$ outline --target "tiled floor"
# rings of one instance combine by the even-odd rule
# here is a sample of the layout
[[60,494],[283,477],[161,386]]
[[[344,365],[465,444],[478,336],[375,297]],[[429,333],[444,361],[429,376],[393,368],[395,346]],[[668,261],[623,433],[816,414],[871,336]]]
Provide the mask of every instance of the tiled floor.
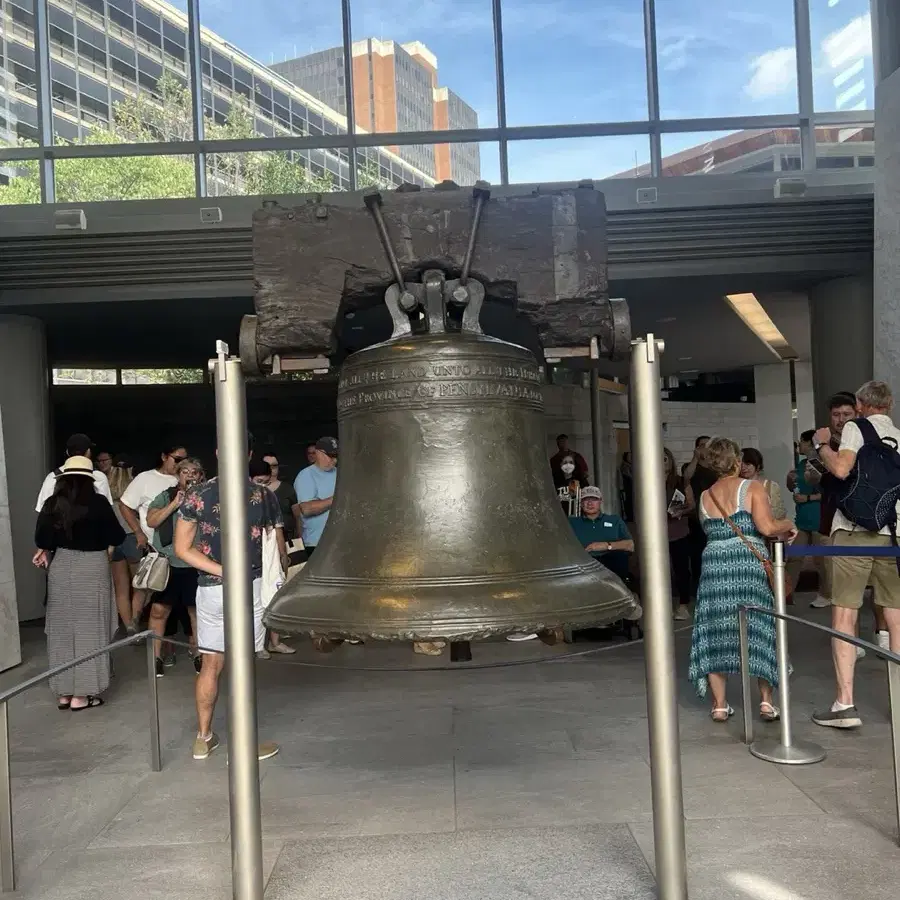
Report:
[[[404,648],[342,648],[330,657],[316,657],[304,647],[296,657],[258,663],[260,736],[281,742],[283,753],[260,767],[267,900],[581,900],[644,900],[654,897],[652,827],[642,644],[615,646],[580,660],[466,672],[351,672],[352,665],[430,665]],[[106,706],[77,716],[57,711],[52,697],[42,688],[15,701],[10,709],[18,896],[36,900],[117,900],[124,896],[164,900],[231,897],[226,755],[224,749],[203,764],[191,761],[193,671],[185,658],[159,682],[165,771],[154,775],[148,769],[146,687],[143,652],[128,649],[116,657],[117,676]],[[831,700],[830,652],[818,633],[791,632],[796,735],[828,746],[828,760],[816,766],[783,769],[754,759],[740,742],[738,721],[716,726],[684,680],[689,630],[677,634],[689,874],[692,900],[894,900],[900,879],[885,680],[882,664],[867,658],[859,666],[858,690],[865,726],[854,734],[818,729],[808,721],[812,707]],[[504,644],[476,646],[477,661],[558,655],[573,649]],[[0,678],[0,687],[19,681],[44,666],[42,634],[35,629],[24,632],[26,664]],[[797,611],[824,622],[827,613],[799,606]],[[226,706],[223,701],[216,726],[224,738]],[[311,660],[330,666],[326,670],[297,665]]]

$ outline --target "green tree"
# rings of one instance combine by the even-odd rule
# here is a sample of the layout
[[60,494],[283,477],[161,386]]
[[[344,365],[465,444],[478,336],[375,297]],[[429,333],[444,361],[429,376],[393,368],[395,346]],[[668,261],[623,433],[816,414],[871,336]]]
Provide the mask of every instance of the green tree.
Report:
[[[57,202],[88,202],[110,200],[180,198],[194,196],[194,169],[192,157],[185,155],[63,159],[55,162]],[[251,151],[239,153],[210,154],[207,159],[209,193],[213,195],[245,195],[302,193],[334,190],[334,184],[330,174],[323,177],[310,174],[298,153],[290,151]],[[177,141],[189,138],[192,132],[191,101],[188,89],[170,75],[159,80],[157,96],[144,92],[117,102],[109,128],[93,128],[82,142],[88,145]],[[243,95],[235,95],[227,121],[223,125],[206,118],[205,133],[210,140],[254,138],[253,115]],[[5,185],[0,185],[0,204],[36,203],[40,201],[38,164],[35,160],[16,163],[17,174]]]
[[129,385],[164,384],[196,384],[203,383],[203,373],[202,369],[178,368],[148,368],[144,369],[122,369],[122,384]]

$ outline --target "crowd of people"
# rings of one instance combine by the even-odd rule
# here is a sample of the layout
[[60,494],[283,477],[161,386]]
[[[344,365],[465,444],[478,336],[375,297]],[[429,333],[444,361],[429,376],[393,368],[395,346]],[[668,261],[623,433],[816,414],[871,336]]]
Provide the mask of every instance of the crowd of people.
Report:
[[[144,621],[156,637],[156,676],[162,677],[175,658],[169,641],[181,624],[189,638],[196,679],[197,736],[193,748],[194,759],[205,759],[219,746],[212,725],[225,649],[221,522],[218,478],[208,478],[204,465],[181,444],[164,447],[154,468],[135,474],[128,458],[98,452],[87,435],[75,434],[67,442],[65,463],[47,475],[38,496],[34,564],[47,569],[46,631],[49,665],[62,666],[107,644],[115,632],[134,636]],[[270,451],[254,457],[252,436],[247,436],[250,449],[247,483],[248,543],[253,584],[255,644],[258,657],[296,652],[274,633],[267,634],[262,623],[264,604],[262,593],[263,545],[268,539],[276,542],[282,577],[312,552],[327,522],[334,491],[338,448],[335,438],[324,437],[306,447],[307,464],[292,484],[282,480],[278,456]],[[77,711],[102,706],[110,681],[110,658],[105,654],[63,671],[49,682],[60,710]],[[145,588],[142,571],[154,566],[153,589]],[[269,742],[259,746],[261,760],[279,751]]]
[[[848,635],[858,635],[860,610],[867,595],[874,601],[878,645],[900,652],[900,563],[895,556],[866,556],[860,547],[896,548],[900,502],[900,431],[889,418],[894,400],[887,384],[869,381],[854,394],[840,393],[831,398],[829,425],[800,435],[793,467],[784,480],[797,512],[788,520],[780,485],[766,476],[761,453],[724,437],[698,437],[692,459],[679,472],[672,452],[663,451],[674,619],[693,619],[688,675],[699,696],[708,699],[712,720],[724,723],[734,712],[727,699],[727,678],[740,672],[738,610],[741,605],[773,606],[770,542],[775,538],[800,546],[852,547],[852,555],[817,558],[818,589],[812,607],[831,607],[833,628]],[[219,483],[181,443],[163,448],[154,467],[136,474],[128,457],[98,452],[87,435],[75,434],[67,442],[65,463],[47,475],[38,495],[34,564],[48,569],[46,628],[49,665],[58,667],[107,644],[115,632],[134,636],[145,621],[155,636],[157,677],[175,662],[169,638],[182,626],[189,637],[196,680],[197,733],[192,756],[203,760],[219,746],[212,724],[225,652]],[[283,579],[316,550],[328,520],[337,481],[338,443],[330,436],[306,446],[306,463],[292,483],[283,479],[278,455],[270,450],[255,456],[250,435],[246,488],[257,655],[296,652],[278,636],[263,629],[263,547],[274,541]],[[625,517],[603,512],[603,491],[589,483],[587,463],[562,434],[549,466],[565,510],[577,501],[570,527],[586,550],[629,584],[634,543]],[[55,676],[50,683],[60,710],[80,711],[101,706],[110,682],[109,656],[102,655]],[[748,621],[751,674],[759,681],[761,718],[773,722],[780,714],[772,699],[778,681],[773,617],[751,613]],[[833,649],[836,678],[835,702],[813,717],[823,727],[854,728],[862,723],[853,695],[856,647],[835,639]],[[788,568],[787,595],[798,582],[803,559],[795,553]],[[260,744],[260,759],[275,754],[277,745]],[[152,569],[162,561],[165,578]]]
[[[896,546],[900,508],[900,431],[890,418],[894,398],[886,383],[871,381],[854,393],[842,392],[829,399],[829,425],[800,434],[793,467],[784,481],[795,502],[795,518],[788,520],[779,483],[766,477],[762,455],[756,448],[743,448],[727,438],[701,436],[680,480],[674,474],[674,459],[666,452],[667,491],[673,500],[668,509],[672,571],[679,600],[676,618],[687,618],[685,599],[695,594],[689,677],[700,696],[710,698],[710,714],[715,721],[725,721],[734,713],[726,698],[727,677],[740,672],[738,609],[739,605],[773,606],[773,592],[770,541],[777,538],[799,547],[852,547],[854,555],[815,556],[818,590],[810,606],[832,609],[832,628],[847,635],[859,636],[859,612],[868,596],[873,602],[876,642],[882,649],[900,650],[900,563],[895,556],[867,556],[859,548]],[[759,680],[761,719],[774,720],[781,715],[773,703],[773,688],[778,686],[774,618],[753,612],[748,617],[751,674]],[[824,727],[855,728],[863,723],[853,699],[854,667],[862,651],[843,640],[833,639],[836,697],[830,708],[814,713],[813,721]],[[785,590],[789,602],[801,574],[804,556],[795,552],[788,563]],[[680,524],[687,517],[687,532]]]

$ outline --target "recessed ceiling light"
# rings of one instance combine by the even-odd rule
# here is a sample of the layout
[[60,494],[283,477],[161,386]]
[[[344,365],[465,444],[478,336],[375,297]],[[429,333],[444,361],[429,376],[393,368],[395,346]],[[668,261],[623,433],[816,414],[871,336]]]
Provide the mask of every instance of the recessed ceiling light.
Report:
[[669,317],[664,317],[657,319],[657,323],[668,323],[676,321],[676,317],[672,316],[667,316]]
[[687,374],[698,373],[700,369],[683,369],[685,370],[681,370],[682,374]]
[[677,357],[679,361],[687,361],[692,360],[693,356],[685,356],[681,357]]
[[782,360],[797,359],[798,355],[771,319],[768,314],[753,293],[726,295],[726,300],[735,312],[747,326],[775,356]]

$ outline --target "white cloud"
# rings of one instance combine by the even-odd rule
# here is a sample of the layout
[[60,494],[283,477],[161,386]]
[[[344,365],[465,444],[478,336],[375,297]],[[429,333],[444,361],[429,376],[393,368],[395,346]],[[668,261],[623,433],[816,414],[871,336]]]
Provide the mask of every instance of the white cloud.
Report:
[[749,65],[753,73],[744,88],[744,93],[754,100],[761,100],[782,95],[792,89],[796,83],[796,55],[794,47],[781,47],[766,52],[754,58]]
[[826,63],[830,69],[838,69],[852,62],[861,57],[868,57],[872,55],[872,35],[870,15],[866,14],[852,20],[844,27],[826,36],[822,42],[822,50]]

